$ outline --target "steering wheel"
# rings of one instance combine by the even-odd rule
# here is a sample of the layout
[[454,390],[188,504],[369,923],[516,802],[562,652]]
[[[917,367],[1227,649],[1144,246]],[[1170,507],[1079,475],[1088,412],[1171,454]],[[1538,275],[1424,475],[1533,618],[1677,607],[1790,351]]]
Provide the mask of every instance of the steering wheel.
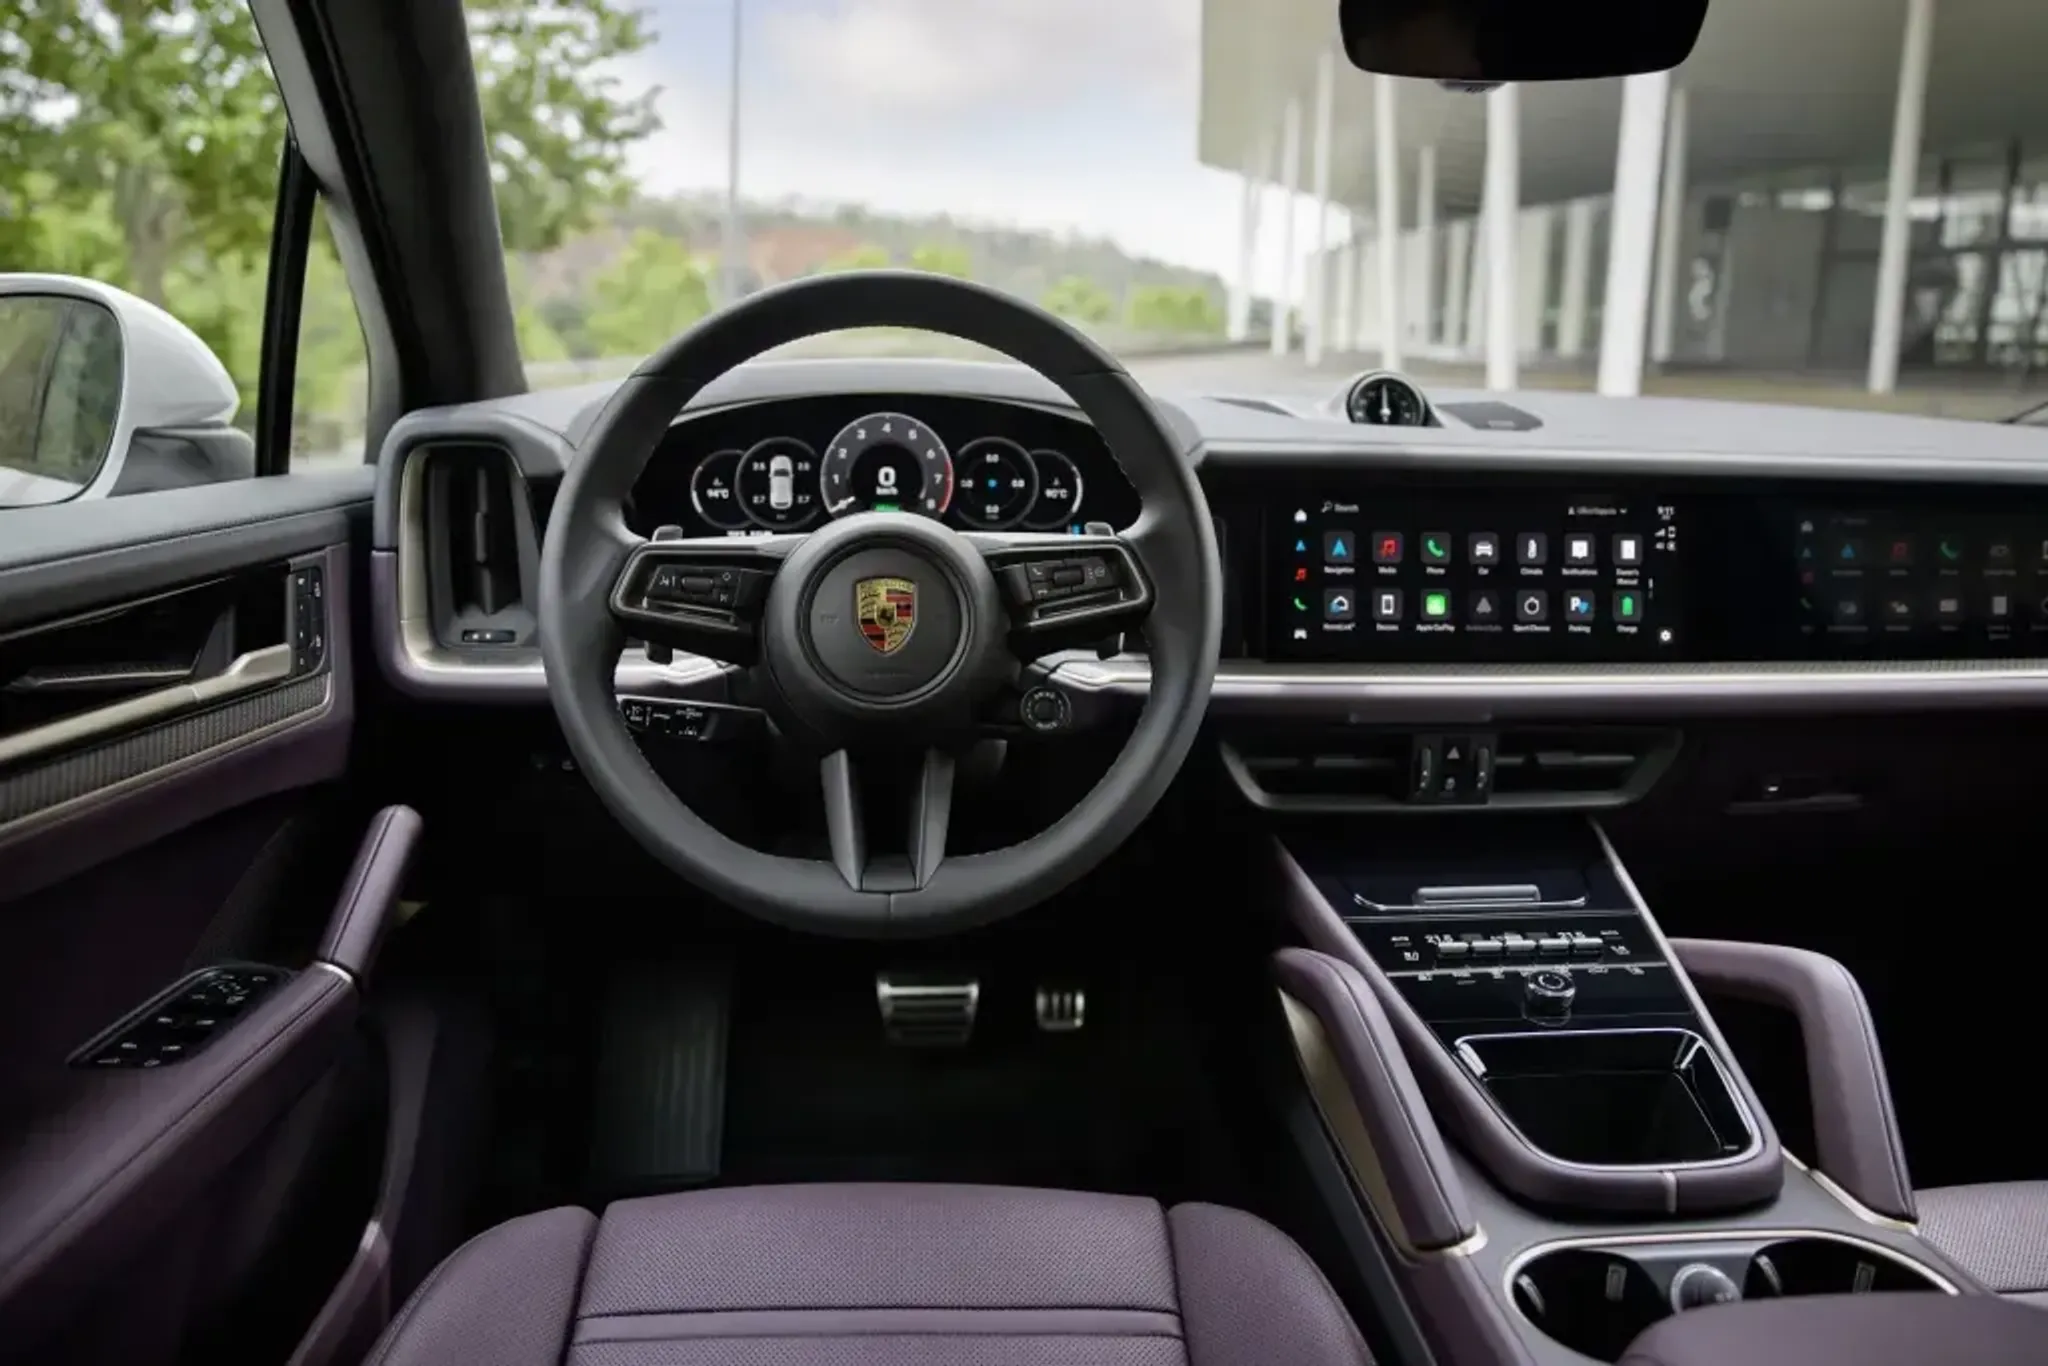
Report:
[[[537,612],[549,693],[570,750],[607,808],[646,849],[684,878],[738,908],[797,929],[870,936],[933,934],[981,925],[1039,902],[1097,865],[1135,830],[1177,774],[1202,723],[1221,644],[1222,576],[1212,518],[1191,464],[1145,393],[1103,349],[1049,313],[980,285],[929,274],[883,271],[813,277],[770,288],[706,318],[641,365],[610,397],[566,472],[549,516],[540,568]],[[1059,386],[1094,425],[1142,498],[1142,515],[1120,536],[962,534],[914,513],[855,513],[807,535],[643,541],[626,527],[624,503],[677,413],[713,379],[776,346],[831,331],[875,325],[947,334],[1006,353]],[[629,636],[752,669],[777,728],[819,753],[830,860],[768,854],[733,841],[687,808],[647,762],[620,715],[613,673]],[[1050,828],[1009,848],[947,858],[955,753],[973,734],[977,716],[1033,659],[1142,627],[1150,656],[1151,692],[1132,734],[1097,786]],[[923,753],[900,855],[870,855],[858,766],[869,757]]]

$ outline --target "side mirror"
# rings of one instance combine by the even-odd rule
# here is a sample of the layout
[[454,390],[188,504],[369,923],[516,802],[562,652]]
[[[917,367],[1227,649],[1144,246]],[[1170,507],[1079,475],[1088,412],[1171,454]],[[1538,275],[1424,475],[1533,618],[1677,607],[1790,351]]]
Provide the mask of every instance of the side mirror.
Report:
[[1493,84],[1615,77],[1669,69],[1683,62],[1694,46],[1705,17],[1708,0],[1340,0],[1340,25],[1347,58],[1365,71],[1433,79],[1463,87],[1485,87]]
[[254,475],[254,441],[232,425],[240,396],[225,367],[198,336],[159,307],[111,286],[75,277],[0,273],[0,509],[208,484]]

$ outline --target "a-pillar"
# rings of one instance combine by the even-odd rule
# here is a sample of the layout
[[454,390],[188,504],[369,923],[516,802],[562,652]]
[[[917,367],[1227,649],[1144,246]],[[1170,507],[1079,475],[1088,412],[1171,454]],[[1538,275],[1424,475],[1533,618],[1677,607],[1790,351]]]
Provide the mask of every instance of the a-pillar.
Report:
[[1634,75],[1624,80],[1605,287],[1597,389],[1602,395],[1635,396],[1641,392],[1651,295],[1652,271],[1665,117],[1671,86],[1669,71]]
[[1876,282],[1868,386],[1872,393],[1890,393],[1896,387],[1903,332],[1903,315],[1911,245],[1910,206],[1917,184],[1933,26],[1933,0],[1908,0],[1895,108],[1886,201]]
[[1284,106],[1281,139],[1281,162],[1282,194],[1280,232],[1280,275],[1274,297],[1270,350],[1273,355],[1284,356],[1290,349],[1296,302],[1295,218],[1300,185],[1301,108],[1298,98],[1290,98]]
[[1517,308],[1519,300],[1516,265],[1519,212],[1519,88],[1508,83],[1487,94],[1487,143],[1484,186],[1483,235],[1486,268],[1483,281],[1486,292],[1485,327],[1486,387],[1497,392],[1518,387]]

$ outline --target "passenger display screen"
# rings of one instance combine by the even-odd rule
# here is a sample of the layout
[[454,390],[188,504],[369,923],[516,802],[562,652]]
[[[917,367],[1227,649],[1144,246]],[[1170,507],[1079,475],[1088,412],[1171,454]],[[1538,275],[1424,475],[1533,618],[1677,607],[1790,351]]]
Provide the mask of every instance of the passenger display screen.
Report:
[[1574,660],[1617,661],[1681,658],[1679,591],[1680,515],[1673,502],[1622,495],[1475,497],[1419,493],[1361,499],[1336,493],[1269,510],[1266,619],[1269,659],[1325,662]]
[[2048,520],[2002,513],[1807,510],[1797,513],[1794,543],[1799,589],[1799,632],[1824,653],[1913,657],[1999,655],[2039,650],[2048,639]]

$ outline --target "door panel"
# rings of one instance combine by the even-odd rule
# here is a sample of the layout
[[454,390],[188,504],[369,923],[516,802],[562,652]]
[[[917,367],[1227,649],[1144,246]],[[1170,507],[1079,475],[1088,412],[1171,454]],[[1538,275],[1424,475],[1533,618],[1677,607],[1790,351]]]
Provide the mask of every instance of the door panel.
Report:
[[[0,513],[0,951],[13,971],[0,1015],[0,1361],[92,1359],[117,1324],[123,1361],[172,1362],[186,1339],[239,1294],[205,1235],[231,1182],[258,1170],[274,1204],[236,1245],[282,1239],[316,1174],[300,1117],[357,1048],[358,975],[320,960],[320,931],[338,903],[362,902],[347,857],[376,823],[346,784],[355,706],[350,591],[373,485],[367,469]],[[165,1049],[147,1066],[96,1066],[80,1048],[196,969],[258,953],[281,974],[201,1045]],[[125,1318],[99,1311],[110,1294],[134,1308]],[[396,874],[373,887],[380,903],[396,898]]]

